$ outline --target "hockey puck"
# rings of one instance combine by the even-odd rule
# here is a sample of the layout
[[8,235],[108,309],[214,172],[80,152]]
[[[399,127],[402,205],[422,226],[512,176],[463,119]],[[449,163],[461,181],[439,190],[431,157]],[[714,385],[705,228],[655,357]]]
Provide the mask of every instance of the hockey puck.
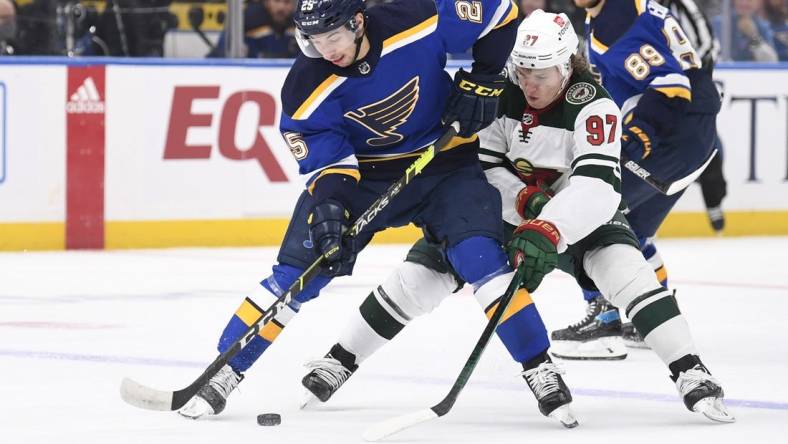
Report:
[[257,421],[258,425],[263,426],[275,426],[281,424],[281,415],[274,413],[265,413],[257,415]]

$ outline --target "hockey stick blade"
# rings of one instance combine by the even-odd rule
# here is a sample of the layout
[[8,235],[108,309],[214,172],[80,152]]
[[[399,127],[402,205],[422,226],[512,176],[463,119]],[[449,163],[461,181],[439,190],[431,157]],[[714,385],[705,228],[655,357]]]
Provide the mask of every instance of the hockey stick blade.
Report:
[[364,432],[362,436],[365,441],[374,442],[378,441],[401,431],[419,424],[439,417],[430,407],[410,413],[401,415],[381,422],[367,428]]
[[448,394],[438,403],[430,408],[420,410],[388,419],[367,428],[361,436],[368,441],[377,441],[411,427],[445,415],[449,412],[472,374],[502,317],[524,277],[524,267],[520,265],[513,277],[504,295],[500,298],[498,306],[487,323],[475,346],[456,379]]
[[[121,396],[124,401],[133,406],[148,410],[171,411],[180,409],[226,364],[274,318],[278,312],[291,302],[320,271],[320,266],[324,256],[320,255],[303,273],[241,336],[212,362],[201,375],[185,388],[174,391],[161,391],[143,385],[125,377],[121,384]],[[459,129],[458,123],[454,122],[446,132],[423,152],[406,170],[404,175],[390,186],[355,222],[349,231],[348,236],[355,236],[383,210],[431,161],[450,141],[457,133]]]
[[130,378],[123,378],[120,389],[121,398],[127,403],[136,407],[149,410],[168,411],[172,410],[172,403],[174,392],[153,389],[138,383]]

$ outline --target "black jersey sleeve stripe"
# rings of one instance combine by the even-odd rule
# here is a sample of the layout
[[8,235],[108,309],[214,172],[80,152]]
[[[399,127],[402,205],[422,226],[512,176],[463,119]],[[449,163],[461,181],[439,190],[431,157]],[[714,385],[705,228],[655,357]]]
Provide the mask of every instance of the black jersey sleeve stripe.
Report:
[[495,151],[490,149],[480,148],[479,150],[479,154],[482,154],[502,159],[505,159],[505,154],[502,152]]
[[500,168],[504,166],[500,163],[488,162],[486,161],[480,160],[480,166],[481,164],[483,170],[489,170],[495,168]]
[[571,164],[570,168],[574,169],[575,167],[580,161],[593,159],[600,160],[609,161],[613,162],[617,164],[619,163],[619,159],[617,157],[600,154],[594,153],[582,155],[574,159],[574,160]]

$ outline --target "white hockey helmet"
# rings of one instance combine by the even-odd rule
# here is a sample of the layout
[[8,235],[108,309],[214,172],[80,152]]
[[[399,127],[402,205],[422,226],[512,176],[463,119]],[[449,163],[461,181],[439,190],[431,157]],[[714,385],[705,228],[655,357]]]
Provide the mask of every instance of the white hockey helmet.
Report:
[[578,38],[567,15],[563,13],[559,14],[545,12],[539,9],[534,11],[522,21],[518,28],[516,40],[510,58],[510,63],[521,68],[536,69],[542,69],[557,66],[564,78],[568,76],[571,56],[577,53],[579,42]]

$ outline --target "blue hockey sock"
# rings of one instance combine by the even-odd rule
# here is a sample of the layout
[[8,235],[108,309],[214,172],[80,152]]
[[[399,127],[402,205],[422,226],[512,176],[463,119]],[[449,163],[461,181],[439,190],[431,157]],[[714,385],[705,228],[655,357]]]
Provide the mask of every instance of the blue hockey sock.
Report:
[[[227,363],[238,373],[242,373],[250,368],[254,363],[272,343],[300,308],[301,304],[316,297],[321,289],[330,282],[330,278],[320,275],[309,282],[290,304],[279,311],[273,319],[259,331],[258,335],[254,338]],[[226,326],[220,338],[217,349],[220,353],[224,352],[262,316],[264,309],[247,296],[235,312]],[[270,298],[269,304],[284,293],[301,274],[303,270],[299,268],[284,264],[278,264],[273,267],[273,274],[260,283],[274,298]]]
[[[546,329],[540,315],[527,290],[519,289],[514,296],[503,316],[501,322],[497,328],[496,332],[515,361],[523,363],[534,358],[547,349],[550,345]],[[498,305],[497,302],[486,311],[487,318],[491,317]]]
[[[515,361],[523,363],[537,356],[549,347],[549,341],[545,327],[540,315],[527,290],[519,288],[513,296],[502,317],[496,332]],[[500,299],[505,293],[515,273],[509,271],[502,273],[498,273],[493,277],[484,279],[485,283],[479,286],[474,294],[489,320],[498,307]]]

